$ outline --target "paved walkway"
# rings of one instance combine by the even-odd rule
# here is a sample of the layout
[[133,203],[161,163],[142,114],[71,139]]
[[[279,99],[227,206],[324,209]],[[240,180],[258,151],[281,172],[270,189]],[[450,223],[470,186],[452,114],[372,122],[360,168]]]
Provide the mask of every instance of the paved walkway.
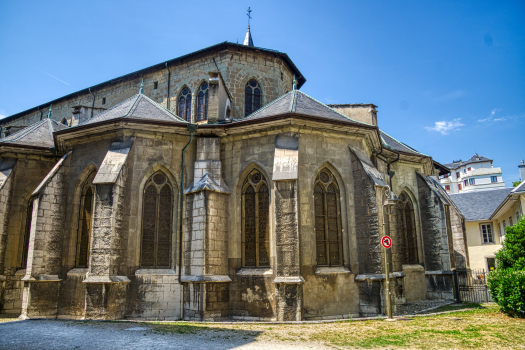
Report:
[[50,349],[127,349],[192,349],[196,350],[227,349],[269,349],[273,350],[304,349],[328,349],[318,343],[312,343],[308,342],[294,343],[279,341],[261,341],[256,339],[259,334],[257,331],[216,329],[211,326],[203,330],[193,333],[190,326],[187,333],[182,334],[174,333],[164,333],[154,330],[149,325],[128,323],[64,321],[58,320],[29,320],[16,322],[0,323],[0,349],[4,350],[27,349],[45,350]]

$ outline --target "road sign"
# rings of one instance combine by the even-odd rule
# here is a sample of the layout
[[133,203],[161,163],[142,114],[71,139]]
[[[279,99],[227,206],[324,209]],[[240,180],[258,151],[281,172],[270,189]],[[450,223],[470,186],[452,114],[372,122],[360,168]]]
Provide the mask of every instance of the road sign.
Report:
[[392,239],[388,236],[384,236],[381,241],[382,244],[384,248],[389,249],[387,248],[391,248],[392,244]]

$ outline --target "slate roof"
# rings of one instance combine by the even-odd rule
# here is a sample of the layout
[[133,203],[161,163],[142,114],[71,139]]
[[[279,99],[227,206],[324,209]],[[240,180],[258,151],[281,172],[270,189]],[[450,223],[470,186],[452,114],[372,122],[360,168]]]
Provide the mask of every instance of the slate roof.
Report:
[[387,134],[383,131],[380,130],[383,146],[387,146],[386,147],[397,151],[401,151],[406,153],[410,153],[418,155],[422,155],[426,156],[426,155],[403,143],[399,141]]
[[467,221],[482,220],[489,220],[489,219],[493,213],[513,189],[514,188],[505,188],[501,189],[497,189],[473,192],[469,193],[450,194],[450,197],[460,209]]
[[180,123],[187,123],[187,122],[173,113],[163,107],[143,94],[139,93],[116,105],[111,108],[96,115],[92,118],[85,121],[78,125],[86,125],[119,118],[126,118],[142,120],[171,122]]
[[35,147],[50,148],[54,147],[53,132],[60,131],[69,127],[50,118],[46,118],[38,122],[16,132],[0,140],[0,144],[6,144]]
[[298,90],[293,90],[251,114],[243,119],[241,120],[257,120],[265,118],[289,113],[293,113],[327,119],[328,120],[351,122],[366,125],[371,125],[369,124],[354,120],[340,113],[300,91]]
[[479,154],[474,154],[470,159],[464,162],[458,161],[446,164],[443,164],[447,167],[453,170],[465,165],[473,163],[489,161],[492,162],[493,160],[483,156],[477,155]]

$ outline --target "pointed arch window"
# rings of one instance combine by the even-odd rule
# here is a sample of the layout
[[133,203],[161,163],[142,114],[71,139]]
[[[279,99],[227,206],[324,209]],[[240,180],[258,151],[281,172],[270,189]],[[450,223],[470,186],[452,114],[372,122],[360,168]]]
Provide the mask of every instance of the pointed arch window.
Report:
[[269,251],[269,189],[268,184],[264,176],[257,170],[253,170],[247,177],[243,184],[242,191],[242,258],[243,266],[248,267],[263,267],[270,266]]
[[414,208],[413,204],[409,196],[403,191],[399,197],[400,200],[398,210],[398,223],[401,233],[401,239],[403,242],[402,247],[402,261],[406,264],[418,264],[418,254],[415,221]]
[[331,172],[325,168],[320,172],[315,181],[314,188],[315,225],[316,239],[316,257],[318,266],[343,266],[342,232],[341,225],[340,194],[339,185]]
[[79,217],[77,241],[76,258],[76,267],[88,267],[92,226],[93,211],[95,187],[93,184],[93,180],[97,172],[94,169],[88,176],[82,185],[80,203],[80,213]]
[[203,121],[208,119],[208,85],[207,83],[203,83],[200,88],[197,97],[197,121]]
[[20,262],[20,268],[24,269],[25,268],[27,267],[27,263],[29,246],[29,242],[31,225],[33,209],[33,199],[35,198],[31,197],[28,203],[26,217],[26,221],[23,239],[22,242],[22,254]]
[[261,108],[262,95],[262,91],[259,84],[256,80],[252,79],[248,81],[245,87],[245,116],[247,116]]
[[191,122],[191,103],[192,99],[191,90],[188,88],[184,88],[181,92],[179,96],[179,105],[178,112],[179,116],[188,122]]
[[148,179],[144,188],[143,199],[142,234],[141,257],[141,266],[152,268],[169,268],[171,257],[171,241],[173,230],[173,189],[172,185],[167,177],[163,172],[159,171],[154,174]]

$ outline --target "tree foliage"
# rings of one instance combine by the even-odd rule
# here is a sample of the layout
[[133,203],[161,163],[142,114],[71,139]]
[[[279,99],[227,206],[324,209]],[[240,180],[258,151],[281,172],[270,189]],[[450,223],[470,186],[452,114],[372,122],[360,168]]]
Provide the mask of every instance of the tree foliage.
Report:
[[520,185],[521,183],[521,181],[515,181],[512,183],[512,187],[516,187]]
[[502,249],[496,253],[496,269],[487,276],[487,283],[494,301],[501,307],[504,312],[525,316],[525,215],[516,224],[505,229],[506,234]]

